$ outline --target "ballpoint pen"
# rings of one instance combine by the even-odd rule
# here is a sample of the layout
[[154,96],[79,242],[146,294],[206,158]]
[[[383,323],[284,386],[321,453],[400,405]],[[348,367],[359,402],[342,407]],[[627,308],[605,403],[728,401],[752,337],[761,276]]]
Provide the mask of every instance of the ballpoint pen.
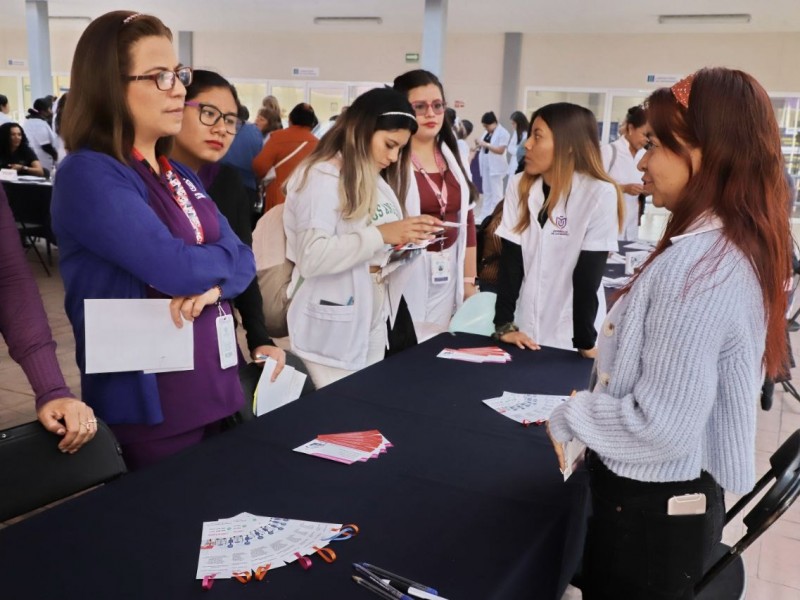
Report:
[[378,596],[387,600],[394,600],[396,597],[387,592],[382,588],[378,586],[370,581],[356,575],[353,575],[352,578],[357,584],[371,591]]
[[392,587],[386,584],[377,576],[372,572],[355,562],[353,566],[356,571],[370,582],[385,592],[388,596],[394,600],[413,600],[411,597]]
[[381,581],[409,595],[409,596],[423,600],[446,600],[448,599],[433,594],[399,580],[388,578],[381,576]]
[[[380,577],[400,582],[421,591],[438,596],[437,590],[386,570],[380,567],[367,563],[361,563],[361,566],[371,572]],[[441,597],[440,600],[444,600]]]

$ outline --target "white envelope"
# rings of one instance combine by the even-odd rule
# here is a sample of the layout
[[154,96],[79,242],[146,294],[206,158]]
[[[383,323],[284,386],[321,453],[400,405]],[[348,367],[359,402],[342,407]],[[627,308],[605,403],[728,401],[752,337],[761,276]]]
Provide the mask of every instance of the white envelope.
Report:
[[273,383],[271,379],[272,373],[277,363],[274,359],[269,358],[265,361],[262,373],[257,386],[255,398],[255,415],[259,416],[285,405],[299,398],[307,376],[287,364]]
[[85,334],[86,374],[136,371],[173,371],[193,369],[193,322],[184,321],[182,329],[178,329],[172,321],[169,309],[170,299],[86,299],[84,303],[85,317]]

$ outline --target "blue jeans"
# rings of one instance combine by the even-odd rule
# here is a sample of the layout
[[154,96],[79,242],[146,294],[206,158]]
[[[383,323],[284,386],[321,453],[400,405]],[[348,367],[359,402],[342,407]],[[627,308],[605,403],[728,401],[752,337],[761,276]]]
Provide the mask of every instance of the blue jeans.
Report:
[[[592,497],[592,515],[589,520],[581,577],[584,600],[691,600],[694,596],[692,589],[707,568],[711,552],[721,538],[725,515],[723,490],[705,470],[697,480],[676,482],[642,482],[618,476],[610,471],[593,451],[588,450],[586,463],[589,471]],[[668,500],[673,496],[691,493],[705,493],[707,504],[706,513],[701,515],[667,515]]]

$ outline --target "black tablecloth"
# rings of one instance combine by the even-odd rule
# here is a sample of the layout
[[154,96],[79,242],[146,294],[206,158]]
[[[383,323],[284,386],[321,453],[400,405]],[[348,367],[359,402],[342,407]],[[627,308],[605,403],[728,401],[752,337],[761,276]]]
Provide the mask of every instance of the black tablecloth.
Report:
[[[375,597],[350,581],[352,561],[368,561],[437,588],[449,600],[559,599],[580,558],[588,496],[586,473],[578,472],[564,484],[543,427],[523,427],[480,402],[505,392],[564,393],[587,385],[591,363],[572,352],[545,348],[537,352],[509,349],[514,358],[510,364],[475,364],[434,358],[443,347],[489,346],[489,339],[469,334],[443,335],[189,450],[150,469],[130,475],[0,532],[0,595],[4,598],[202,598],[338,599]],[[233,516],[244,511],[260,515],[357,524],[362,533],[348,541],[330,544],[340,558],[329,566],[316,557],[307,573],[294,563],[270,572],[264,581],[243,585],[234,580],[219,580],[205,593],[195,575],[202,522]],[[377,428],[395,445],[378,459],[348,466],[291,451],[319,434]]]

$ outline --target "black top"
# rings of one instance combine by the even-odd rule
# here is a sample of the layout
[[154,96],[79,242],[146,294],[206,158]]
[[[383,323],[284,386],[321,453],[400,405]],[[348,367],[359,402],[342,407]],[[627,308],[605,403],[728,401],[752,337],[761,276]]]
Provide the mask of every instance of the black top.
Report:
[[34,151],[30,147],[21,145],[17,150],[7,156],[0,157],[0,168],[9,168],[11,165],[18,164],[29,167],[35,162],[39,160]]
[[[601,282],[608,254],[604,251],[581,251],[572,275],[573,293],[573,346],[579,349],[591,349],[595,345],[597,334],[594,324],[598,308],[597,292]],[[513,322],[522,281],[524,277],[524,264],[520,245],[503,239],[500,261],[494,323],[497,327]],[[542,229],[547,221],[547,212],[544,207],[537,216],[537,221]],[[549,195],[550,187],[543,183],[545,199]]]
[[[222,213],[227,219],[232,229],[245,244],[252,247],[252,233],[250,217],[250,202],[247,192],[235,167],[218,163],[219,171],[207,189],[208,193]],[[243,326],[246,332],[247,344],[250,350],[263,345],[274,345],[267,332],[263,314],[263,302],[256,277],[255,277],[246,290],[234,299],[234,304],[241,316]]]

